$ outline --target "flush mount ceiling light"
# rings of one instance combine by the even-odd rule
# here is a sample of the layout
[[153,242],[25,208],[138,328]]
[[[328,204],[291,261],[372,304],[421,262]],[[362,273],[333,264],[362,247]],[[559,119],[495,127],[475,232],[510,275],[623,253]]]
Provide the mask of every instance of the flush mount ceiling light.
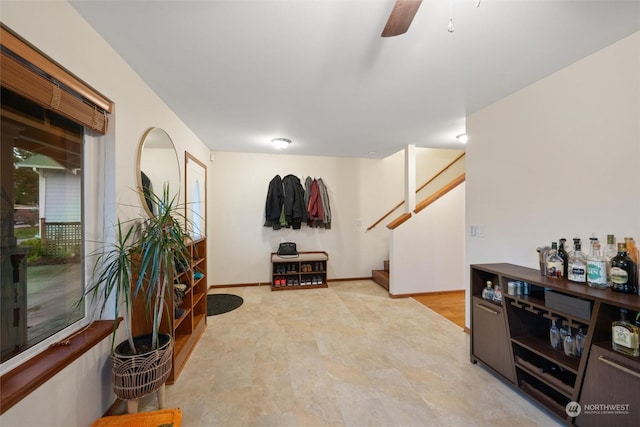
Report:
[[275,148],[282,150],[289,146],[290,145],[292,141],[290,139],[282,138],[275,138],[271,139],[271,141]]
[[456,137],[461,143],[466,144],[468,140],[468,137],[466,133],[462,133],[464,134],[457,135]]

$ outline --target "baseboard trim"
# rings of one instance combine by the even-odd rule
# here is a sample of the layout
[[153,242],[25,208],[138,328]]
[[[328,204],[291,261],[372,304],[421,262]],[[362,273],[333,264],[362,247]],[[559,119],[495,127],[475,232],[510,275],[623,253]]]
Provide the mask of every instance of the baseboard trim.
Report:
[[389,295],[393,298],[404,298],[417,296],[428,295],[436,295],[443,294],[458,293],[463,292],[461,293],[467,292],[463,289],[459,290],[453,290],[437,291],[429,292],[415,293],[403,294],[399,294]]
[[[207,289],[224,288],[244,287],[267,286],[271,287],[271,282],[256,282],[252,283],[230,284],[219,284],[209,285]],[[372,280],[371,276],[367,277],[340,278],[328,279],[327,282],[340,282],[353,281]]]

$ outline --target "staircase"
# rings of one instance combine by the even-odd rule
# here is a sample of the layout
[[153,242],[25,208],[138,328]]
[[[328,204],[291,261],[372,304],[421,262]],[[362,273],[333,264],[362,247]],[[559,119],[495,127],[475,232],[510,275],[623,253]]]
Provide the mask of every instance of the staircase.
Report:
[[384,260],[384,270],[372,270],[372,280],[388,291],[389,289],[389,260]]

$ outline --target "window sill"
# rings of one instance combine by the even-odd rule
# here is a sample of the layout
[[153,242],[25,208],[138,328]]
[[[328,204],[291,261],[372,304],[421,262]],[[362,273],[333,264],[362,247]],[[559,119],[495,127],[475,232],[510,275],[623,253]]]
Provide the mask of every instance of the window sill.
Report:
[[49,348],[14,369],[0,377],[0,399],[1,403],[0,414],[5,412],[77,359],[113,332],[114,323],[110,320],[95,321],[86,329],[71,339],[69,346],[60,346]]

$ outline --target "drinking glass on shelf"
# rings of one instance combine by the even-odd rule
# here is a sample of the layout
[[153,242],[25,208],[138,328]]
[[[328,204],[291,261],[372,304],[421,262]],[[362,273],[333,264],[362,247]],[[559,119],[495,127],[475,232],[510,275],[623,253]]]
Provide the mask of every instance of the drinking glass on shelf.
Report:
[[580,357],[581,357],[583,351],[585,346],[586,336],[586,332],[584,332],[583,327],[579,328],[577,333],[575,337],[575,356]]
[[566,336],[571,335],[571,330],[569,326],[565,324],[560,328],[560,335],[561,343],[563,343],[566,337]]
[[560,332],[557,326],[555,318],[553,321],[552,319],[552,325],[550,329],[550,341],[552,348],[556,349],[560,349],[561,345],[561,341]]
[[574,340],[571,334],[570,333],[565,336],[563,343],[564,353],[568,356],[573,356],[575,355]]

